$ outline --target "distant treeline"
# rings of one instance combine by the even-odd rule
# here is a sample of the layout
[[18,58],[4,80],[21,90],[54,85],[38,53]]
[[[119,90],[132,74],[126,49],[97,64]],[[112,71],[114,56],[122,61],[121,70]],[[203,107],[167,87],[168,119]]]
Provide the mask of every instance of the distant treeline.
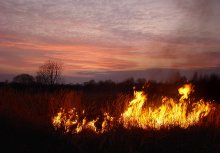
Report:
[[188,81],[186,77],[182,76],[178,79],[174,81],[159,82],[152,80],[147,80],[143,78],[137,79],[129,78],[121,82],[115,82],[111,80],[99,81],[90,80],[81,84],[55,84],[51,85],[38,83],[33,81],[24,81],[24,83],[20,82],[0,82],[0,88],[9,87],[18,90],[29,90],[35,92],[51,91],[64,90],[74,90],[93,93],[93,92],[106,93],[128,93],[133,94],[133,90],[142,90],[149,94],[151,98],[157,96],[161,96],[165,95],[174,97],[178,95],[178,88],[187,83],[192,83],[194,86],[194,96],[200,98],[204,98],[209,100],[213,100],[220,103],[220,77],[216,74],[199,76],[196,72],[192,78]]

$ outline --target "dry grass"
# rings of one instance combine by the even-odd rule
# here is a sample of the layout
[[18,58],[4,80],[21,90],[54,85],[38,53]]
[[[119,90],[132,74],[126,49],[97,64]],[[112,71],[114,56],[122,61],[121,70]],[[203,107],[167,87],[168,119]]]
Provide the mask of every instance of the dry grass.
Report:
[[[75,152],[82,152],[80,153],[89,152],[129,152],[133,153],[152,152],[220,152],[220,133],[219,129],[220,125],[220,105],[216,105],[216,109],[206,118],[202,122],[202,127],[195,126],[185,130],[179,128],[175,128],[168,131],[165,129],[160,131],[136,129],[125,129],[119,126],[113,130],[101,135],[98,135],[90,131],[85,131],[76,135],[64,135],[62,133],[51,131],[52,136],[49,136],[48,141],[45,141],[45,146],[53,147],[56,143],[60,144],[60,141],[53,143],[54,135],[58,135],[58,139],[62,138],[62,146],[56,147],[62,150],[56,152],[68,152],[74,148]],[[109,112],[112,116],[119,117],[121,113],[126,107],[133,96],[131,94],[121,93],[105,92],[85,91],[87,92],[65,89],[61,89],[53,91],[47,90],[38,91],[29,89],[25,90],[20,90],[9,87],[0,88],[0,115],[9,119],[13,118],[36,127],[51,129],[51,117],[54,116],[61,107],[68,109],[74,107],[78,110],[86,110],[88,118],[104,112]],[[15,143],[21,139],[19,138],[15,138]],[[32,141],[31,137],[23,135]],[[66,151],[65,148],[72,148]],[[20,143],[27,143],[26,142],[18,142]],[[51,150],[47,151],[44,152],[51,152]],[[33,141],[33,143],[39,143],[34,141]]]

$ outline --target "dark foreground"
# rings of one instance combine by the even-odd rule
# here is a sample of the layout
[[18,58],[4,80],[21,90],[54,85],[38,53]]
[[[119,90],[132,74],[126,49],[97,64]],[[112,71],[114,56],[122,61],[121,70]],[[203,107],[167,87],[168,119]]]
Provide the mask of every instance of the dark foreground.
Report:
[[[133,92],[133,86],[142,88],[143,84],[136,84],[130,80],[117,84],[110,81],[97,83],[90,82],[82,86],[63,85],[54,87],[37,85],[0,84],[0,153],[90,153],[181,153],[220,153],[220,106],[216,107],[216,111],[212,115],[211,120],[206,122],[206,127],[194,127],[184,130],[179,128],[175,128],[170,130],[150,131],[146,131],[139,129],[126,129],[118,127],[111,131],[102,135],[98,135],[90,131],[85,131],[77,135],[66,135],[59,131],[55,131],[51,125],[51,118],[63,107],[67,109],[74,107],[89,113],[87,116],[96,116],[103,110],[117,116],[124,111],[124,105],[132,100]],[[220,103],[220,78],[210,77],[192,81],[195,86],[195,91],[192,95],[192,98],[209,100]],[[159,83],[151,82],[147,88],[143,89],[147,93],[150,101],[157,101],[159,97],[165,96],[169,97],[178,98],[178,89],[185,83]]]
[[124,153],[143,153],[147,152],[152,153],[220,153],[220,131],[211,127],[207,128],[203,128],[193,127],[189,129],[185,130],[177,128],[171,130],[149,131],[144,131],[140,129],[135,129],[129,130],[121,128],[116,129],[110,132],[98,135],[89,131],[76,135],[65,135],[61,133],[53,131],[52,128],[44,129],[37,128],[33,128],[33,126],[17,121],[10,121],[6,119],[1,118],[0,122],[1,124],[0,128],[1,150],[5,153],[9,152],[24,153],[70,153],[88,153],[92,152],[99,153]]

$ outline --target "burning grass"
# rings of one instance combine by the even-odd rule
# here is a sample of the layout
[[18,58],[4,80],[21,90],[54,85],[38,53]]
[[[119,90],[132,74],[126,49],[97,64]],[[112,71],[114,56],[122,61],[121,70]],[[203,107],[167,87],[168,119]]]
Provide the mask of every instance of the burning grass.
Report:
[[[220,107],[217,103],[207,100],[208,98],[194,97],[198,87],[190,84],[184,85],[180,89],[181,85],[170,85],[170,89],[168,89],[169,85],[165,84],[159,84],[158,87],[163,93],[167,92],[169,94],[162,94],[156,91],[156,85],[151,85],[152,92],[148,89],[141,91],[121,92],[113,90],[94,90],[95,87],[91,90],[86,89],[82,90],[71,90],[64,88],[56,90],[44,89],[46,90],[30,88],[20,90],[9,86],[5,88],[0,88],[0,115],[6,117],[5,122],[16,120],[15,124],[6,125],[0,120],[1,124],[7,126],[1,126],[0,134],[3,141],[2,147],[8,144],[15,147],[8,147],[9,150],[15,148],[15,152],[79,152],[83,153],[88,152],[141,152],[219,152],[220,148],[220,129]],[[44,130],[32,130],[32,128],[37,126]],[[29,128],[22,128],[26,124]],[[169,91],[172,87],[172,92]]]
[[55,129],[63,128],[65,133],[79,133],[85,130],[90,130],[98,134],[110,131],[111,130],[119,125],[127,129],[133,128],[150,129],[154,129],[158,130],[162,128],[171,129],[169,128],[176,127],[187,128],[190,126],[197,125],[206,117],[207,117],[212,110],[215,110],[215,106],[210,103],[211,102],[206,102],[202,99],[196,102],[190,102],[189,95],[193,90],[192,84],[185,84],[184,86],[178,89],[180,96],[179,100],[175,101],[174,99],[166,97],[162,97],[162,101],[160,106],[154,106],[148,104],[147,96],[141,91],[134,91],[134,98],[129,103],[127,107],[121,114],[119,117],[109,115],[108,111],[103,114],[99,116],[97,116],[92,120],[88,120],[84,114],[84,109],[80,115],[75,108],[68,110],[61,108],[57,115],[52,118],[52,123]]

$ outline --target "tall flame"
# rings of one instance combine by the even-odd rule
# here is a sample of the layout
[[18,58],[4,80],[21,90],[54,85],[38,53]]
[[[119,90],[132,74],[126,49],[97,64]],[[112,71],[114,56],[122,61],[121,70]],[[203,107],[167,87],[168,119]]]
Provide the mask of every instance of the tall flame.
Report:
[[186,99],[188,99],[189,94],[193,91],[192,88],[192,84],[185,84],[184,86],[178,89],[179,94],[182,95],[180,99],[180,101]]
[[[208,115],[212,108],[211,104],[207,102],[204,102],[204,100],[200,100],[199,102],[191,104],[189,100],[188,101],[188,97],[192,90],[192,85],[190,84],[186,84],[178,90],[180,95],[182,95],[179,100],[180,101],[175,102],[174,99],[165,97],[166,98],[162,98],[162,104],[158,107],[152,107],[148,106],[147,103],[147,99],[145,95],[144,95],[142,91],[137,92],[136,90],[134,93],[134,98],[130,103],[128,108],[122,115],[122,120],[123,124],[126,128],[133,127],[139,127],[144,129],[151,128],[155,129],[166,128],[177,126],[184,128],[197,124],[202,118]],[[147,105],[147,107],[144,107],[144,105]]]
[[166,97],[162,98],[161,105],[157,107],[149,105],[147,97],[143,91],[134,91],[134,98],[129,104],[126,110],[122,113],[120,118],[116,118],[109,115],[109,113],[104,113],[102,116],[102,120],[99,116],[92,120],[88,120],[86,117],[80,117],[78,113],[75,108],[72,109],[67,112],[61,108],[57,115],[52,118],[52,123],[55,129],[64,128],[64,132],[78,133],[84,130],[90,130],[99,133],[107,132],[113,128],[115,123],[119,123],[126,128],[136,127],[146,129],[154,129],[158,130],[162,128],[169,128],[173,127],[178,126],[182,128],[187,128],[190,126],[198,124],[200,120],[209,114],[214,107],[211,103],[205,102],[202,98],[200,101],[191,103],[189,99],[189,94],[193,91],[192,84],[187,84],[177,90],[181,96],[179,100],[175,101],[174,99]]

